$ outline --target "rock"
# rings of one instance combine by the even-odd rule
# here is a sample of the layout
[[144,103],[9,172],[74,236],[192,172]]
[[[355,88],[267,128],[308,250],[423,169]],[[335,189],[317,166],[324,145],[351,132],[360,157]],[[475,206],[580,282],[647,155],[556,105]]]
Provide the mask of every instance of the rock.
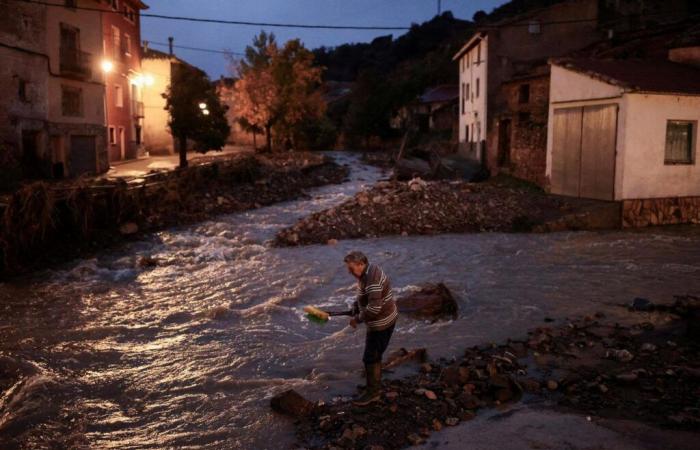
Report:
[[455,426],[459,423],[459,419],[455,417],[449,417],[445,419],[445,424],[449,426]]
[[632,353],[625,349],[613,349],[607,352],[607,357],[610,358],[615,359],[621,362],[628,362],[633,361],[634,357]]
[[288,390],[276,395],[271,399],[270,403],[273,410],[279,413],[285,414],[297,418],[309,415],[315,408],[315,404],[309,401],[295,391],[293,390]]
[[217,198],[217,203],[219,206],[223,205],[226,201],[225,197],[219,196]]
[[510,384],[510,380],[506,376],[496,373],[490,376],[489,381],[490,385],[494,388],[509,388]]
[[432,424],[433,430],[438,431],[440,431],[443,427],[443,426],[440,420],[436,419],[433,419]]
[[521,385],[526,392],[533,393],[539,393],[541,388],[540,384],[537,380],[530,378],[525,379],[519,380],[519,384]]
[[420,396],[424,396],[426,391],[427,390],[423,388],[419,388],[414,391],[414,394]]
[[601,385],[598,385],[598,388],[601,393],[607,393],[609,391],[608,387],[603,384],[599,384]]
[[401,158],[395,165],[394,172],[396,176],[399,180],[405,180],[410,179],[416,176],[427,176],[431,173],[431,169],[429,163],[417,158]]
[[356,195],[356,199],[357,203],[361,206],[366,206],[370,203],[370,199],[366,192],[360,192],[360,193]]
[[136,223],[132,222],[126,222],[119,227],[119,230],[120,234],[125,235],[132,235],[137,233],[139,229],[138,225]]
[[407,440],[413,445],[415,446],[424,443],[424,439],[419,436],[419,435],[415,433],[412,433],[407,436]]
[[431,400],[436,400],[437,398],[437,396],[433,391],[429,390],[425,390],[425,394],[424,392],[425,397]]
[[432,367],[429,363],[425,363],[421,365],[420,370],[421,373],[429,373],[432,371]]
[[476,416],[474,412],[470,411],[464,411],[460,413],[460,417],[461,421],[468,421],[473,420]]
[[[460,376],[460,368],[456,367],[449,367],[444,369],[441,375],[441,380],[445,385],[450,386],[456,386],[463,383]],[[463,381],[466,382],[466,380]]]
[[399,396],[398,392],[392,391],[385,393],[385,397],[390,401],[395,401],[398,397]]
[[481,404],[480,400],[476,396],[466,393],[462,393],[457,399],[458,403],[465,409],[471,409],[469,410],[477,409]]
[[437,320],[443,318],[447,318],[456,319],[458,308],[456,301],[447,287],[441,283],[436,284],[426,284],[422,286],[418,292],[411,293],[397,300],[398,309],[401,313],[416,319],[430,319]]
[[149,255],[146,255],[139,257],[138,263],[137,263],[140,268],[149,268],[156,267],[158,264],[158,260]]
[[330,239],[327,241],[327,245],[336,245],[338,244],[338,240],[336,239]]
[[548,380],[547,383],[547,387],[548,389],[553,391],[558,389],[558,383],[554,380]]
[[408,183],[409,188],[411,191],[416,192],[423,191],[427,187],[427,183],[419,177],[418,177],[411,179]]
[[631,304],[630,309],[634,311],[646,311],[646,312],[654,310],[654,304],[647,299],[641,298],[635,298]]
[[510,401],[513,397],[513,392],[509,389],[498,389],[500,390],[496,391],[495,398],[498,402],[503,403]]
[[646,352],[654,352],[657,350],[657,346],[653,344],[649,343],[643,343],[641,347],[641,351]]
[[616,377],[617,380],[622,382],[629,383],[636,381],[638,379],[638,375],[635,373],[629,372],[631,373],[627,373],[619,374]]

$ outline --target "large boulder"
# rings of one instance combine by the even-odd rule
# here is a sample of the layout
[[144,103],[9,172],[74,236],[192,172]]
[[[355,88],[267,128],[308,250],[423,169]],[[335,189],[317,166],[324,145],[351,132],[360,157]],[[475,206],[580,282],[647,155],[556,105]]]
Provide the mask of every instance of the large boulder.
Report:
[[456,319],[458,310],[457,302],[447,287],[442,283],[434,284],[430,283],[424,285],[417,291],[400,298],[397,302],[399,312],[413,318],[434,320],[445,319]]
[[309,415],[315,409],[316,405],[302,396],[294,390],[288,390],[274,396],[271,400],[271,406],[273,410],[279,413],[289,415],[296,418],[300,418]]

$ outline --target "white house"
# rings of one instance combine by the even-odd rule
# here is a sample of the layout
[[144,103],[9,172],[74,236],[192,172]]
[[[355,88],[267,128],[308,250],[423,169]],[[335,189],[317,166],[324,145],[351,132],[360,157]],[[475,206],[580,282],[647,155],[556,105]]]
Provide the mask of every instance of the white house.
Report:
[[668,61],[563,59],[551,61],[551,77],[546,170],[552,194],[623,202],[623,224],[629,226],[669,223],[700,222],[700,166],[697,161],[698,145],[697,133],[700,120],[700,68]]
[[487,75],[488,34],[480,32],[475,34],[463,47],[455,57],[459,62],[460,83],[459,112],[459,130],[458,139],[463,154],[468,158],[481,161],[484,156],[479,151],[481,147],[480,143],[486,138],[485,131],[487,112],[487,94],[485,90]]

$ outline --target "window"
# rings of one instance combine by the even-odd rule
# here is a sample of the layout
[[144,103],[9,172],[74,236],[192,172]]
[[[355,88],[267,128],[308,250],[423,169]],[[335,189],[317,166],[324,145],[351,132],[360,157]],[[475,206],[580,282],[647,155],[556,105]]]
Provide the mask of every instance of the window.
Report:
[[119,85],[115,85],[115,106],[118,107],[123,107],[123,91],[121,86]]
[[522,112],[518,113],[518,122],[520,126],[524,126],[528,124],[529,123],[531,118],[531,114],[528,112]]
[[478,65],[481,61],[481,48],[480,43],[477,47],[477,55],[475,63]]
[[82,107],[82,89],[69,86],[62,86],[62,113],[64,116],[79,117],[83,116]]
[[465,83],[462,83],[461,88],[462,86],[461,105],[461,111],[463,115],[465,112],[465,102],[466,92],[466,87]]
[[113,126],[109,126],[108,129],[108,134],[109,144],[116,144],[116,134],[115,127]]
[[474,131],[474,125],[472,122],[471,127],[471,135],[473,141]]
[[117,61],[122,59],[121,47],[120,40],[120,30],[116,27],[112,25],[112,40],[113,58]]
[[20,78],[18,84],[18,98],[22,101],[24,102],[28,102],[27,89],[27,84],[26,80]]
[[541,26],[540,22],[536,20],[532,20],[531,22],[530,20],[528,27],[528,31],[529,33],[534,35],[542,33],[541,32]]
[[131,22],[135,22],[135,13],[134,9],[129,6],[125,5],[124,6],[123,11],[123,15],[125,19]]
[[466,61],[466,67],[469,68],[470,66],[470,57],[468,52],[465,57]]
[[666,135],[665,158],[665,164],[694,164],[694,154],[693,150],[696,138],[695,134],[697,127],[697,122],[691,121],[685,121],[669,120],[667,123]]
[[122,41],[123,49],[123,53],[127,56],[131,56],[131,40],[129,35],[125,33],[123,36],[123,43]]
[[109,0],[111,1],[111,5],[112,9],[117,10],[118,10],[119,6],[119,0]]
[[465,142],[469,142],[469,126],[467,125],[465,125]]
[[470,98],[470,89],[471,87],[469,83],[467,83],[466,88],[466,98],[472,100],[473,100],[472,95]]
[[480,92],[480,79],[477,78],[476,83],[476,98],[479,98]]
[[519,103],[521,104],[525,104],[529,103],[530,93],[530,85],[528,84],[522,84],[519,88]]

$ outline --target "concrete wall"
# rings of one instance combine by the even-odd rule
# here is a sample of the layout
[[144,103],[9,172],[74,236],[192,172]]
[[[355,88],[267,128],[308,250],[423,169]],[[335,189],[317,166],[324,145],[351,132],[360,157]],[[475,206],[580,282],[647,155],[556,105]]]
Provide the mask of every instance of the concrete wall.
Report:
[[[698,144],[697,127],[700,122],[700,96],[655,95],[651,94],[627,94],[624,105],[626,117],[624,146],[618,148],[621,153],[622,190],[616,199],[627,199],[700,196],[700,165],[697,160],[698,153]],[[696,121],[694,143],[695,159],[693,164],[664,164],[667,120],[687,120]]]
[[153,78],[153,85],[143,87],[143,98],[145,114],[143,131],[144,135],[144,145],[149,154],[174,154],[173,140],[168,127],[169,114],[165,109],[166,101],[162,96],[166,91],[171,79],[171,64],[170,59],[162,58],[145,58],[141,61],[143,73]]
[[[476,160],[480,159],[477,149],[480,142],[486,138],[487,100],[487,86],[489,41],[488,36],[484,36],[480,43],[462,56],[459,61],[460,79],[459,120],[459,133],[460,153],[465,157]],[[479,80],[479,94],[477,97],[477,80]],[[470,130],[467,138],[467,126]],[[468,83],[468,91],[464,90]],[[462,105],[464,97],[464,110]]]

